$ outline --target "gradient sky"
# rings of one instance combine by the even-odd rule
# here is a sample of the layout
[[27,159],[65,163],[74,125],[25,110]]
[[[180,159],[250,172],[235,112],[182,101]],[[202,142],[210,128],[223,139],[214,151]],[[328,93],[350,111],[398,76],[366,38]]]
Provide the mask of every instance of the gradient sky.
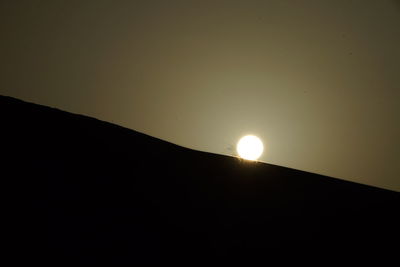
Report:
[[110,1],[99,0],[87,1],[0,1],[0,94],[106,120],[189,148],[228,155],[235,155],[235,144],[243,134],[256,134],[264,140],[265,152],[261,161],[336,177],[369,185],[400,191],[400,2],[387,0],[299,1],[272,0],[212,1]]

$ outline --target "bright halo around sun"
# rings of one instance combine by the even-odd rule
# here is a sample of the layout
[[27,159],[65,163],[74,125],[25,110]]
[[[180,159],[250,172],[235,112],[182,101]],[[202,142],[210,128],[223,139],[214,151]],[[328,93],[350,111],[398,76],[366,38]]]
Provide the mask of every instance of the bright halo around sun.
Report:
[[257,160],[262,154],[264,149],[263,144],[259,138],[253,135],[248,135],[243,137],[242,137],[239,141],[237,145],[237,151],[240,157],[247,160]]

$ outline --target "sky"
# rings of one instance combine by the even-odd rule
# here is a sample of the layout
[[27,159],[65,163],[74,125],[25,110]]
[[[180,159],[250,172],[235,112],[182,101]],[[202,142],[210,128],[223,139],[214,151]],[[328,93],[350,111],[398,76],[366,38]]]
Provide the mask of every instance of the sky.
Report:
[[315,1],[259,0],[204,0],[88,1],[31,0],[27,1],[0,1],[0,94],[108,121],[192,149],[227,155],[236,155],[235,146],[240,137],[247,134],[257,135],[263,140],[265,149],[260,161],[393,190],[400,191],[400,1],[389,0]]

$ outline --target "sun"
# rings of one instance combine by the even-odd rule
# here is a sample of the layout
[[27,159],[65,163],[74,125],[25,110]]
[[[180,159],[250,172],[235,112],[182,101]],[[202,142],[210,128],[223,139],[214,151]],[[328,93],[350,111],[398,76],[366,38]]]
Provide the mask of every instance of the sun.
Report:
[[256,160],[262,155],[264,147],[262,142],[257,136],[251,135],[247,135],[243,137],[242,137],[237,144],[237,151],[240,157],[247,160]]

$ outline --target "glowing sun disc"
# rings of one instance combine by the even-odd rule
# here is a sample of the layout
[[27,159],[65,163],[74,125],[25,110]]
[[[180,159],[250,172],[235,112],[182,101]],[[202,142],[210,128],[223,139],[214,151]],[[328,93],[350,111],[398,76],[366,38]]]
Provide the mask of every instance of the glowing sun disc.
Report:
[[262,154],[264,149],[263,144],[259,138],[253,135],[249,135],[242,137],[237,144],[237,151],[240,157],[247,160],[257,160]]

